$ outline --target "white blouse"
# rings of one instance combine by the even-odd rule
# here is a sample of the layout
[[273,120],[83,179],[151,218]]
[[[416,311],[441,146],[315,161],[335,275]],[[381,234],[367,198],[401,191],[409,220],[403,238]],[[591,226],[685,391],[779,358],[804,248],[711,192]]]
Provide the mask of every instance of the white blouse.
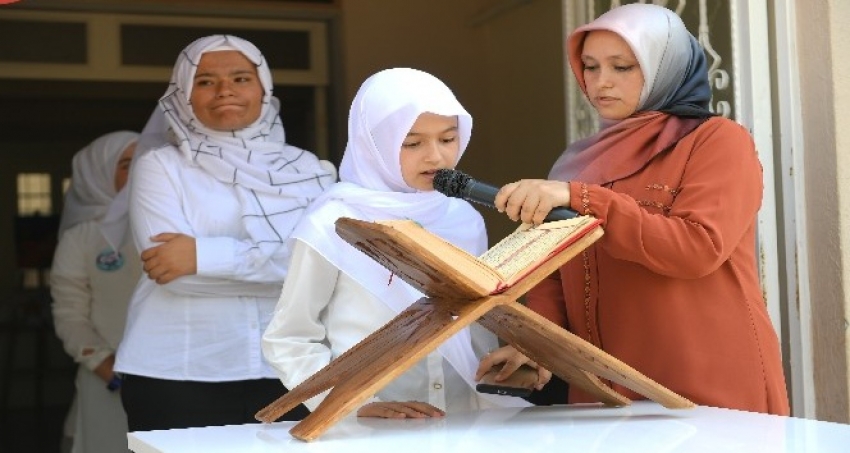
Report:
[[134,161],[130,183],[131,195],[130,220],[137,247],[141,251],[156,245],[149,238],[163,232],[183,233],[196,238],[197,275],[181,277],[163,286],[143,276],[131,302],[124,339],[119,348],[115,369],[121,372],[163,379],[216,382],[275,377],[275,373],[262,358],[261,337],[270,320],[287,270],[289,250],[283,245],[273,250],[257,247],[251,241],[242,221],[239,196],[232,186],[224,184],[182,157],[174,147],[166,147],[147,152]]
[[[373,332],[395,317],[395,313],[358,283],[340,271],[315,250],[297,239],[292,251],[293,255],[288,282],[284,286],[274,317],[263,337],[263,353],[287,388],[292,389]],[[438,352],[433,352],[381,390],[372,401],[422,401],[450,412],[466,411],[495,406],[480,397]],[[479,357],[496,347],[497,338],[482,327],[474,323],[471,327],[473,348]],[[310,399],[304,403],[312,412],[324,398],[326,393]]]
[[74,360],[90,370],[94,370],[105,358],[114,353],[121,340],[129,301],[142,270],[138,254],[130,240],[122,246],[120,260],[114,257],[108,244],[101,234],[97,220],[78,224],[66,231],[61,237],[53,260],[50,277],[53,316],[57,334],[62,340],[65,349]]

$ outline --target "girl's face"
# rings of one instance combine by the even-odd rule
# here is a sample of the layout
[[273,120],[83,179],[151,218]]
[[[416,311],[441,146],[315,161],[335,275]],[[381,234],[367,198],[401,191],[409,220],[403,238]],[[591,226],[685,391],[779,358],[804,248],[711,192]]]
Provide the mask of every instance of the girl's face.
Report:
[[129,177],[129,170],[133,155],[137,144],[134,142],[127,147],[122,153],[117,163],[114,178],[114,184],[116,192],[119,192],[126,184]]
[[406,184],[412,188],[422,191],[433,191],[433,178],[437,170],[447,168],[453,168],[458,158],[460,148],[457,116],[444,116],[431,113],[423,113],[417,119],[402,144],[400,152],[400,163],[402,176]]
[[616,33],[603,30],[597,30],[588,33],[584,41],[581,58],[583,65],[583,74],[588,98],[601,117],[610,120],[619,120],[629,117],[637,110],[644,81],[643,73],[635,56],[628,44]]
[[231,131],[244,128],[255,122],[260,116],[264,91],[259,79],[256,68],[241,52],[228,50],[203,53],[194,77],[190,99],[195,116],[206,126],[217,131]]

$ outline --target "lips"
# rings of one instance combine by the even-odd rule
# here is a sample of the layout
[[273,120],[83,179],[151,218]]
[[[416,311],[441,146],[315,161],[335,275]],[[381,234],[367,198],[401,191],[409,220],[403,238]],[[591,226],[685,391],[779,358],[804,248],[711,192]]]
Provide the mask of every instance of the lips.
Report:
[[433,179],[436,174],[437,169],[432,169],[434,170],[428,170],[421,172],[422,175],[428,178]]
[[224,110],[235,109],[241,109],[245,107],[239,104],[223,104],[221,105],[217,105],[212,107],[211,110],[214,111]]

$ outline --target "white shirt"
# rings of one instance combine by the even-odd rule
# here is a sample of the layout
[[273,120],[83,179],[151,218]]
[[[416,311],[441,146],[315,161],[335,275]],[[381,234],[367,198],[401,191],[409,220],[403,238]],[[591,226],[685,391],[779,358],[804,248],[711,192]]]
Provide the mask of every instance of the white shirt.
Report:
[[118,347],[124,328],[128,304],[134,288],[142,271],[138,254],[130,240],[121,248],[120,263],[112,257],[111,249],[99,230],[97,221],[79,223],[66,231],[61,237],[53,260],[50,278],[51,294],[53,299],[52,310],[56,331],[67,352],[74,360],[90,370],[95,368]]
[[271,318],[287,270],[288,254],[283,244],[269,256],[252,243],[240,217],[241,211],[238,195],[234,187],[222,183],[181,156],[175,148],[169,146],[145,153],[134,162],[130,180],[131,198],[130,217],[134,238],[140,251],[156,245],[149,238],[163,232],[185,233],[196,238],[197,275],[181,277],[163,286],[143,276],[132,299],[124,339],[118,351],[115,369],[121,372],[163,379],[216,382],[275,377],[275,373],[262,358],[261,337]]
[[[358,283],[340,271],[316,251],[298,239],[294,244],[289,279],[285,284],[273,319],[263,337],[263,352],[286,387],[292,389],[363,339],[395,317],[395,313]],[[480,397],[439,353],[433,352],[380,390],[373,401],[422,401],[450,412],[466,411],[495,406]],[[494,335],[474,323],[471,328],[473,350],[481,357],[496,346],[497,341]],[[307,400],[305,404],[312,412],[324,398],[326,393]]]

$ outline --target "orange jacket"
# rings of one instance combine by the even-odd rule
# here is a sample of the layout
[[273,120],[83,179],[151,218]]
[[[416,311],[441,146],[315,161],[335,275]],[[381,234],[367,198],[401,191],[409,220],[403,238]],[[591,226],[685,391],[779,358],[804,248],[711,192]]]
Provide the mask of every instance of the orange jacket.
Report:
[[[580,254],[530,292],[527,299],[529,307],[697,404],[786,415],[789,409],[778,339],[772,327],[759,284],[756,255],[756,216],[762,200],[762,170],[750,135],[738,124],[717,116],[706,121],[669,151],[653,157],[638,173],[599,185],[570,181],[571,207],[580,211],[588,211],[603,221],[605,235],[584,253]],[[588,396],[572,388],[569,402],[589,402]],[[617,391],[634,400],[641,397],[628,389],[613,384]]]

